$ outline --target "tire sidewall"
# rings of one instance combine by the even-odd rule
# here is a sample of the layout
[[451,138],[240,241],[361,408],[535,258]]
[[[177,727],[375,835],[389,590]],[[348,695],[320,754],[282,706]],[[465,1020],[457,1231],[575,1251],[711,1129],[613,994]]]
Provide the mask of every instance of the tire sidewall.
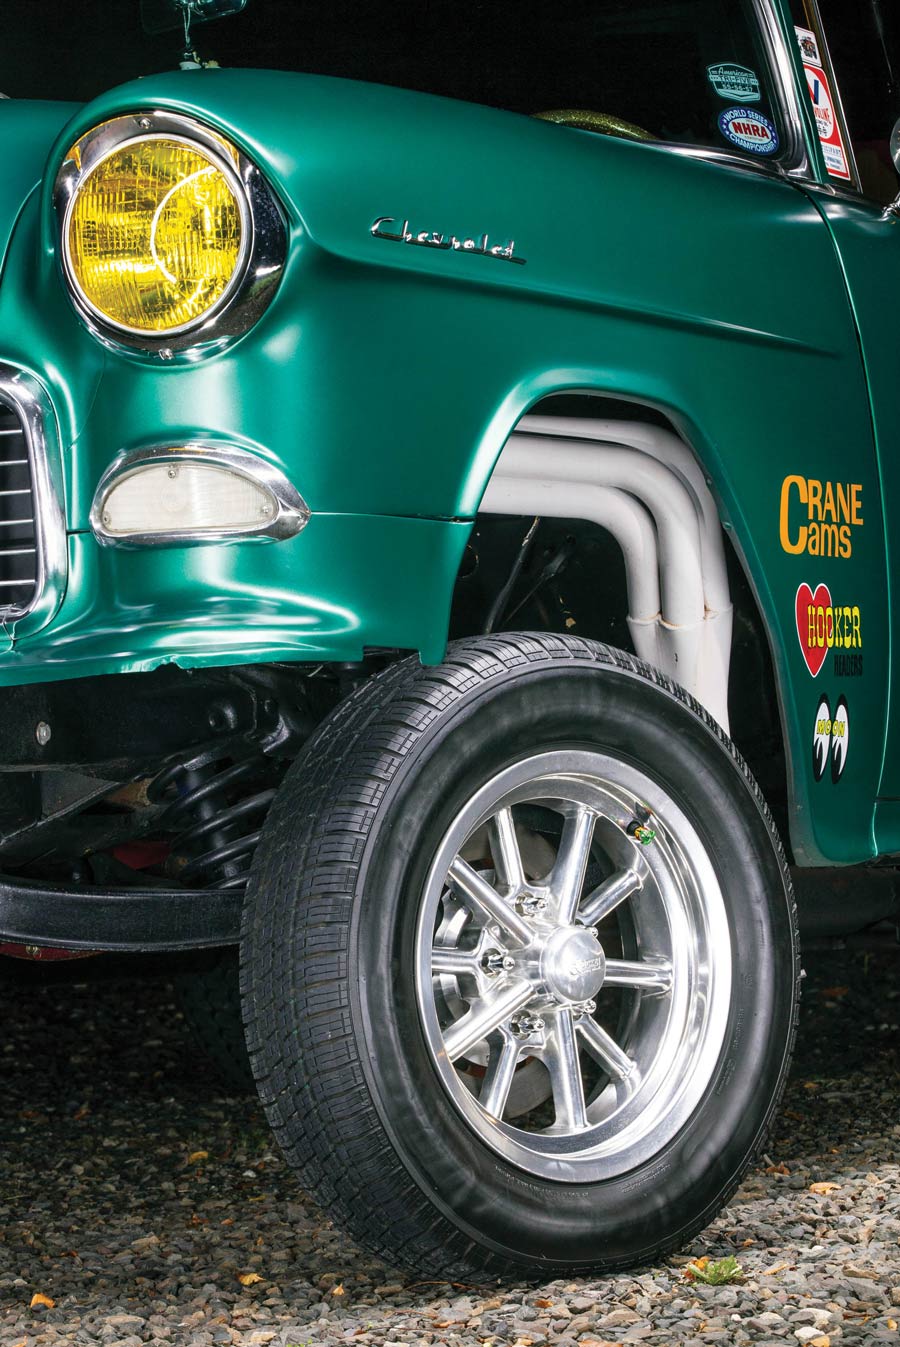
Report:
[[[636,1261],[660,1247],[662,1231],[673,1246],[712,1214],[736,1182],[765,1127],[782,1078],[792,1029],[795,952],[789,893],[776,842],[748,778],[727,743],[679,698],[630,670],[550,661],[540,669],[510,670],[464,695],[426,730],[395,776],[375,812],[358,872],[348,960],[351,1013],[365,1040],[360,1056],[369,1090],[390,1142],[419,1187],[455,1226],[497,1254],[543,1267]],[[431,861],[452,819],[487,779],[525,756],[560,747],[607,752],[642,769],[676,800],[698,832],[721,884],[731,934],[733,990],[723,1049],[703,1099],[677,1135],[649,1161],[615,1178],[589,1183],[553,1183],[519,1169],[482,1141],[464,1121],[439,1079],[421,1028],[413,974],[418,913]]]

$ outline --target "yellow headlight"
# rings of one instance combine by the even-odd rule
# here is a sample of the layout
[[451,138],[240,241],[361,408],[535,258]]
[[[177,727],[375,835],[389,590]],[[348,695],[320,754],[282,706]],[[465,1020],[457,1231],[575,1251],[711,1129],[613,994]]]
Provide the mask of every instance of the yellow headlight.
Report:
[[65,244],[72,278],[90,307],[109,322],[131,331],[153,333],[176,332],[194,325],[219,304],[237,273],[243,254],[246,226],[239,185],[203,148],[164,137],[145,137],[117,147],[88,172],[78,188],[68,216]]

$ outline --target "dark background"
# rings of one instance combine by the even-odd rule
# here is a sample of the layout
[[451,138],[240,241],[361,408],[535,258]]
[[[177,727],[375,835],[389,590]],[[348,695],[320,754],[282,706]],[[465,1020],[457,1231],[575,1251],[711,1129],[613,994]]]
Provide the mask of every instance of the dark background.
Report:
[[[380,82],[530,113],[553,108],[591,108],[617,115],[668,141],[717,145],[721,138],[716,119],[722,107],[705,74],[710,62],[735,60],[762,69],[745,0],[654,0],[513,0],[420,0],[419,5],[372,0],[252,0],[241,14],[195,26],[194,41],[201,57],[226,65],[291,70]],[[149,37],[141,28],[139,0],[0,0],[0,91],[14,97],[43,97],[83,101],[131,78],[176,67],[182,44],[180,31]]]
[[[739,18],[743,5],[715,0],[656,3],[638,0],[423,0],[408,4],[375,0],[252,0],[240,15],[195,26],[194,40],[201,57],[226,65],[302,71],[399,85],[529,113],[548,108],[585,107],[620,115],[667,141],[721,145],[716,116],[721,109],[704,75],[709,60],[733,59],[757,67]],[[15,98],[45,98],[84,101],[125,80],[175,68],[182,48],[178,31],[152,37],[142,30],[139,0],[0,0],[0,91]],[[852,138],[863,166],[871,159],[885,180],[885,192],[869,191],[877,200],[888,199],[895,190],[888,149],[890,130],[899,113],[900,23],[897,0],[820,0]],[[794,0],[797,19],[804,22],[801,0]]]
[[[12,97],[40,97],[83,101],[131,78],[175,67],[181,48],[179,32],[150,36],[141,28],[139,0],[0,0],[0,90]],[[370,29],[383,14],[389,27],[393,5],[361,5],[358,0],[328,0],[326,7],[301,0],[252,0],[245,11],[232,17],[195,26],[193,37],[201,58],[214,58],[224,65],[251,65],[265,68],[304,69],[304,49],[314,44],[316,60],[308,65],[322,73],[362,75],[364,66],[372,79],[372,61],[362,47]]]

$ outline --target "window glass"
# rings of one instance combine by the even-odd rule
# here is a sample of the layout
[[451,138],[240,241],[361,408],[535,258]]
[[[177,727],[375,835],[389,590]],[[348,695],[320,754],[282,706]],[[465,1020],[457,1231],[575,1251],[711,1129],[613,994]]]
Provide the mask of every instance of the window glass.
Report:
[[[199,51],[227,65],[290,69],[377,82],[483,103],[527,114],[558,109],[587,109],[621,118],[666,141],[730,150],[763,161],[780,157],[783,135],[751,0],[517,0],[513,6],[492,0],[427,0],[417,5],[347,0],[252,0],[240,15],[195,29]],[[177,60],[177,38],[146,38],[137,30],[138,0],[72,5],[70,0],[2,0],[8,28],[17,31],[17,44],[0,44],[0,89],[15,96],[88,97],[131,75],[147,73]],[[58,9],[55,44],[47,44],[48,9]]]
[[[819,0],[818,8],[828,54],[819,49],[817,59],[824,63],[829,55],[834,70],[826,73],[825,99],[820,90],[817,120],[830,174],[837,179],[840,175],[828,161],[828,144],[825,138],[832,112],[835,129],[830,138],[834,141],[842,130],[836,101],[839,97],[846,120],[846,131],[856,161],[861,188],[866,195],[883,204],[893,199],[898,189],[898,178],[890,156],[890,134],[900,112],[900,18],[894,0],[860,0],[849,6],[845,0]],[[814,7],[806,0],[793,0],[794,15],[803,54],[803,30],[811,31],[814,45],[821,47]],[[811,97],[815,91],[808,62],[809,49],[804,54]]]

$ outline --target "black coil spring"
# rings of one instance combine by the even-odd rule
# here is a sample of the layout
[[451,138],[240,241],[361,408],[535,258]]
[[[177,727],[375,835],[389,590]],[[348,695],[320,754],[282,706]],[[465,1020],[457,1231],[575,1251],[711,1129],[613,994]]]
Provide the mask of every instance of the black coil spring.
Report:
[[165,768],[152,782],[147,791],[150,802],[167,806],[158,821],[158,830],[175,835],[166,869],[181,883],[188,887],[241,888],[245,885],[266,814],[275,795],[282,768],[279,764],[257,752],[243,756],[208,754]]

